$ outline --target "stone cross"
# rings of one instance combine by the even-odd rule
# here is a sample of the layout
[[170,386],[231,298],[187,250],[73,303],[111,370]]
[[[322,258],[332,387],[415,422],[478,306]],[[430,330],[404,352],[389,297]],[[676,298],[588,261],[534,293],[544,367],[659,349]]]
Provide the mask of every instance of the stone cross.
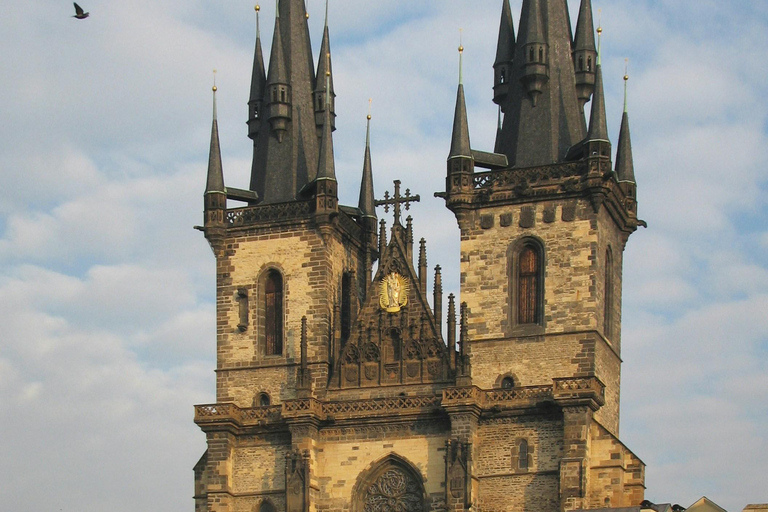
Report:
[[401,205],[404,205],[406,210],[409,210],[411,202],[420,202],[420,195],[411,196],[410,189],[406,189],[404,197],[400,195],[400,186],[401,182],[398,180],[394,180],[394,194],[391,198],[387,190],[384,195],[384,200],[375,200],[375,206],[384,206],[384,210],[387,214],[389,211],[389,207],[393,205],[394,211],[395,224],[400,224],[401,210]]

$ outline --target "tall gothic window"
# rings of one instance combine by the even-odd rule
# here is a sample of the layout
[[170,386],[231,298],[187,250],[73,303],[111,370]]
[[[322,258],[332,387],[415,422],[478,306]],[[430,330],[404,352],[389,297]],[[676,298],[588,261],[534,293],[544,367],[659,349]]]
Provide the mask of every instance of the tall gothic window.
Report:
[[265,351],[266,355],[282,355],[283,351],[283,280],[281,274],[275,270],[270,270],[266,276],[264,302],[264,327]]
[[613,334],[613,317],[614,289],[613,276],[614,272],[613,265],[613,256],[610,248],[606,249],[605,268],[605,275],[604,284],[605,288],[604,295],[604,333],[607,338],[611,338]]
[[518,446],[518,469],[525,470],[529,469],[529,450],[528,441],[524,439],[520,439]]
[[517,315],[518,324],[533,324],[540,323],[541,319],[541,259],[540,250],[532,244],[525,244],[519,255],[518,266],[517,295],[518,317]]

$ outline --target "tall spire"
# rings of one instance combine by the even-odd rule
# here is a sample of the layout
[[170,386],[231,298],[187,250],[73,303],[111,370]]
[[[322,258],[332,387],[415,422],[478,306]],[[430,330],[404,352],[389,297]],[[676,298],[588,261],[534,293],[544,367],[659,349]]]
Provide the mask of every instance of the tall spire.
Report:
[[272,47],[266,85],[268,90],[267,107],[267,116],[272,129],[280,143],[284,135],[288,128],[288,122],[292,119],[291,98],[291,86],[286,67],[282,41],[279,9],[275,18],[275,24]]
[[328,20],[328,0],[326,0],[325,23],[322,41],[318,61],[315,92],[315,118],[318,129],[318,133],[321,134],[325,115],[324,112],[328,105],[330,108],[332,129],[335,130],[335,96],[333,80]]
[[332,130],[330,124],[330,112],[326,109],[325,116],[325,121],[323,125],[317,174],[317,180],[336,180],[335,169],[333,146]]
[[212,89],[213,93],[213,115],[208,170],[207,174],[206,195],[213,193],[226,193],[223,176],[223,170],[218,129],[216,95],[217,87],[215,83]]
[[[594,92],[591,105],[591,112],[587,140],[593,141],[598,140],[609,141],[607,126],[605,101],[604,94],[602,72],[599,51],[598,53],[595,80]],[[602,28],[598,26],[598,34],[602,34]]]
[[259,15],[260,7],[257,3],[255,7],[256,15],[256,39],[252,74],[250,98],[248,103],[249,107],[248,128],[249,126],[248,136],[255,141],[261,124],[263,109],[263,101],[266,88],[266,75],[260,34]]
[[521,43],[523,51],[523,59],[520,61],[523,67],[522,79],[527,89],[528,94],[535,107],[539,96],[543,91],[544,86],[549,80],[549,46],[546,39],[543,25],[542,12],[540,7],[539,0],[529,0],[527,15],[525,15],[526,25],[525,31],[521,31]]
[[591,96],[594,90],[597,53],[595,44],[593,14],[591,0],[582,0],[580,7],[573,47],[573,58],[576,80],[577,92],[582,109]]
[[515,38],[514,25],[509,4],[509,0],[503,0],[503,5],[500,23],[496,57],[494,64],[494,102],[499,105],[503,105],[509,94],[511,76],[515,52]]
[[460,64],[459,77],[459,81],[454,119],[453,132],[449,159],[460,157],[472,157],[470,142],[466,108],[462,74],[462,66],[463,46],[459,46],[459,60]]
[[301,190],[315,179],[318,167],[319,145],[314,116],[314,95],[315,85],[314,60],[312,54],[304,0],[278,0],[273,40],[267,76],[267,82],[262,121],[254,140],[254,155],[251,176],[251,189],[257,193],[264,203],[277,203],[297,200]]
[[371,115],[369,111],[367,118],[366,141],[363,170],[358,207],[364,217],[376,218],[374,190],[370,146],[370,135]]
[[[508,92],[505,98],[497,102],[504,112],[502,129],[496,141],[496,152],[506,155],[511,166],[523,167],[563,162],[569,148],[583,139],[587,131],[576,91],[576,84],[572,52],[572,33],[567,6],[565,0],[523,0],[511,74],[508,83]],[[507,17],[502,11],[502,20]],[[506,1],[503,10],[507,9]]]
[[620,182],[636,182],[635,177],[628,115],[627,102],[627,88],[629,77],[625,71],[624,82],[625,80],[624,99],[624,110],[621,123],[616,159],[616,173]]

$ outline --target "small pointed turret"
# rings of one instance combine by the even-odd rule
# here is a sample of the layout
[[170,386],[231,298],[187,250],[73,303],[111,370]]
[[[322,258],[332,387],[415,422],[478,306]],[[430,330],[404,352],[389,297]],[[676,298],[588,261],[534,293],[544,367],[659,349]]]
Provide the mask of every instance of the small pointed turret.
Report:
[[510,92],[510,84],[515,51],[515,36],[513,20],[509,4],[509,0],[503,0],[503,8],[501,16],[496,58],[494,65],[494,102],[503,108]]
[[373,178],[370,145],[370,131],[371,117],[370,113],[367,117],[366,144],[364,158],[363,172],[360,191],[358,207],[362,214],[363,218],[373,219],[373,229],[375,233],[376,219],[375,202],[373,182]]
[[255,8],[257,21],[256,38],[252,76],[250,97],[248,104],[249,108],[248,127],[248,135],[252,140],[256,141],[261,124],[263,112],[263,103],[267,80],[260,37],[260,31],[259,16],[260,6],[256,4]]
[[598,57],[598,63],[596,67],[595,92],[592,99],[591,110],[587,140],[590,141],[609,141],[607,126],[605,101],[603,87],[602,72],[600,63]]
[[318,128],[318,135],[321,136],[325,115],[326,108],[330,108],[331,117],[330,115],[332,129],[335,130],[335,92],[334,92],[330,45],[328,21],[328,1],[326,1],[325,26],[320,51],[317,68],[316,85],[314,93],[315,115],[316,124]]
[[523,7],[523,15],[526,19],[526,30],[521,36],[520,43],[523,47],[524,62],[522,62],[523,70],[522,79],[526,87],[529,96],[535,107],[539,96],[543,92],[544,84],[549,81],[549,46],[544,32],[541,7],[538,0],[529,0]]
[[465,98],[462,74],[462,68],[463,46],[459,46],[460,71],[459,84],[458,86],[451,145],[448,161],[448,170],[449,174],[457,172],[472,172],[472,156],[469,133]]
[[226,193],[223,177],[223,170],[220,149],[220,143],[218,129],[216,95],[217,88],[214,84],[213,89],[213,115],[209,157],[209,161],[207,177],[206,194],[215,193]]
[[206,188],[204,196],[204,223],[206,230],[206,235],[213,245],[212,233],[208,228],[220,228],[224,226],[224,214],[226,210],[226,189],[224,185],[223,172],[218,129],[216,95],[217,87],[213,85],[213,115]]
[[335,169],[332,132],[330,120],[330,110],[326,108],[321,140],[317,174],[315,182],[315,213],[327,221],[332,216],[338,213],[338,206],[337,183]]
[[624,81],[625,81],[624,102],[624,111],[623,111],[616,158],[616,173],[620,182],[636,183],[635,177],[628,115],[627,100],[627,88],[629,77],[625,72]]
[[275,26],[267,82],[266,112],[271,128],[280,143],[284,135],[288,128],[288,124],[292,119],[291,98],[291,88],[286,65],[281,34],[279,8],[275,20]]
[[572,53],[573,57],[576,80],[576,90],[582,109],[593,93],[595,86],[595,71],[597,52],[595,44],[593,14],[591,0],[582,0],[580,7]]

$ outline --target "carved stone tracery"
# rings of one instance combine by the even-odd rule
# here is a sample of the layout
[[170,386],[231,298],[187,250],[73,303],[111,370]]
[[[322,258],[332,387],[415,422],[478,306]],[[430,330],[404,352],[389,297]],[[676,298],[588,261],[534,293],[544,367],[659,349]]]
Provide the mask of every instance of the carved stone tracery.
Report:
[[421,512],[423,508],[423,495],[420,484],[409,474],[399,467],[392,467],[380,475],[368,488],[365,493],[363,512]]

